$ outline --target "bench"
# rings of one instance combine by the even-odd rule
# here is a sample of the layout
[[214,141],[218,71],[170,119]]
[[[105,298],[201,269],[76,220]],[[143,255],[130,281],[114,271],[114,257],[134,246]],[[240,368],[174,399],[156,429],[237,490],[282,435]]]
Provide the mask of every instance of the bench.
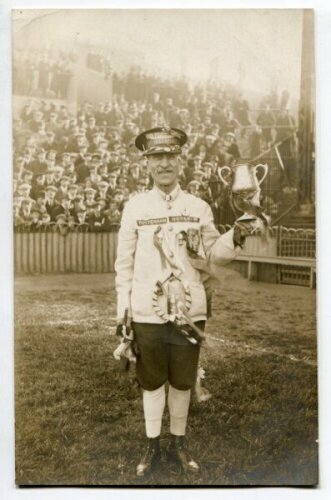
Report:
[[315,259],[309,258],[292,257],[272,256],[263,256],[249,255],[240,255],[235,259],[238,261],[243,261],[248,262],[248,266],[247,275],[248,280],[254,280],[256,276],[257,272],[257,264],[261,263],[268,264],[281,265],[302,267],[306,267],[310,268],[310,277],[309,284],[310,288],[314,288],[314,280],[316,272],[316,263]]

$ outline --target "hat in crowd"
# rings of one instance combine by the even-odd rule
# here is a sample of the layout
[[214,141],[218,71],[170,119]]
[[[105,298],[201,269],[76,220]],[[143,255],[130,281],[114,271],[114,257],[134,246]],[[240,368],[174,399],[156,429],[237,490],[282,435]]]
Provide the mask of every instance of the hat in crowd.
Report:
[[101,154],[95,153],[96,154],[92,154],[92,161],[102,161],[102,157]]
[[33,173],[32,171],[25,169],[23,169],[21,175],[26,177],[27,176],[31,178],[32,178],[34,174]]
[[111,178],[115,178],[116,180],[118,176],[117,172],[118,171],[114,169],[110,171],[108,176],[109,180]]
[[157,127],[141,133],[136,139],[135,142],[136,147],[143,152],[143,156],[147,156],[153,154],[165,153],[172,154],[178,154],[181,152],[181,148],[187,141],[187,135],[182,131],[176,128]]
[[64,175],[65,176],[62,176],[59,182],[62,183],[64,182],[62,181],[65,181],[69,183],[71,180],[68,176]]
[[91,187],[86,187],[84,190],[85,193],[89,192],[94,193],[96,193],[96,190]]
[[23,183],[19,185],[18,189],[20,190],[21,189],[25,189],[23,190],[27,189],[31,190],[32,186],[30,184],[26,183]]
[[66,215],[64,214],[58,214],[56,217],[56,221],[58,221],[62,219],[63,220],[67,219],[66,218]]
[[146,180],[145,178],[141,178],[141,176],[137,181],[137,185],[144,185],[146,184]]
[[202,165],[202,167],[213,167],[213,164],[209,162],[203,162]]
[[55,165],[55,167],[53,169],[54,172],[59,172],[63,173],[64,169],[63,167],[59,165]]
[[109,185],[109,183],[107,181],[103,180],[101,180],[98,184],[99,187],[104,188],[108,187]]
[[205,173],[204,174],[203,170],[195,170],[197,171],[193,171],[192,174],[193,177],[197,177],[201,178],[204,177]]
[[140,170],[141,165],[140,164],[136,162],[137,163],[134,163],[130,164],[129,169],[136,168],[138,167]]
[[35,179],[37,177],[43,176],[47,173],[47,169],[39,168],[34,174]]
[[225,137],[230,137],[235,138],[235,134],[231,132],[227,132],[225,135]]
[[42,191],[38,191],[36,195],[36,199],[41,198],[45,199],[45,190],[40,190]]
[[45,187],[45,191],[51,191],[56,192],[58,191],[57,187],[53,186],[54,185],[50,185]]
[[91,206],[94,208],[100,207],[101,209],[102,202],[101,204],[99,200],[95,200],[95,201]]
[[74,202],[82,202],[80,201],[84,200],[84,195],[79,192],[77,193],[76,194],[76,195],[74,199]]
[[194,180],[190,181],[187,185],[187,188],[194,187],[200,187],[200,182],[196,180]]

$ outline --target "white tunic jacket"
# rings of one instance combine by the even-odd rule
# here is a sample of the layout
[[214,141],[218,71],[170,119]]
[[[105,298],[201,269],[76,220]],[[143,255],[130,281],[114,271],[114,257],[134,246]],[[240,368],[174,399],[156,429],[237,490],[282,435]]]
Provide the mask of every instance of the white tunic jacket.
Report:
[[215,227],[211,210],[206,202],[190,194],[184,193],[178,185],[170,195],[166,195],[155,187],[150,191],[133,196],[126,204],[123,213],[118,238],[117,256],[115,264],[117,299],[117,320],[123,319],[126,307],[130,317],[136,322],[147,323],[162,323],[166,321],[158,315],[153,307],[153,294],[157,281],[164,282],[172,271],[171,265],[166,261],[166,267],[158,249],[153,242],[154,234],[157,229],[166,240],[168,248],[172,248],[174,257],[180,264],[181,271],[177,271],[177,276],[186,283],[189,288],[192,302],[189,311],[189,315],[193,321],[206,320],[206,297],[203,281],[203,273],[192,265],[192,259],[188,258],[186,245],[180,242],[180,232],[195,229],[200,236],[200,254],[203,258],[204,269],[211,265],[223,265],[234,259],[240,251],[239,247],[235,248],[233,241],[233,228],[221,236]]

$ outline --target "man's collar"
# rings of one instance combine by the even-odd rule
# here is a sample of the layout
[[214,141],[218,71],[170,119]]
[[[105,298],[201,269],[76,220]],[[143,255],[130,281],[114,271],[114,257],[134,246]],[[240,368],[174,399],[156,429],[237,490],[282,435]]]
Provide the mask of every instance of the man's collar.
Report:
[[181,190],[180,186],[177,182],[177,184],[173,190],[168,194],[165,193],[156,186],[154,184],[153,190],[161,196],[164,201],[172,201],[176,199]]

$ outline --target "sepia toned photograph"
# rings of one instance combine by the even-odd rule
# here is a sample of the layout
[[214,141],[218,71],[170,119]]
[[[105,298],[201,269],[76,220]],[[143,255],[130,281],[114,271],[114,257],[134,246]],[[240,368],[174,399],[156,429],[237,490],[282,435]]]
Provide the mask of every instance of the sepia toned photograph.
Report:
[[117,486],[128,487],[315,486],[319,485],[316,302],[315,152],[315,90],[314,11],[310,9],[25,9],[12,11],[12,128],[15,387],[15,462],[17,486]]

